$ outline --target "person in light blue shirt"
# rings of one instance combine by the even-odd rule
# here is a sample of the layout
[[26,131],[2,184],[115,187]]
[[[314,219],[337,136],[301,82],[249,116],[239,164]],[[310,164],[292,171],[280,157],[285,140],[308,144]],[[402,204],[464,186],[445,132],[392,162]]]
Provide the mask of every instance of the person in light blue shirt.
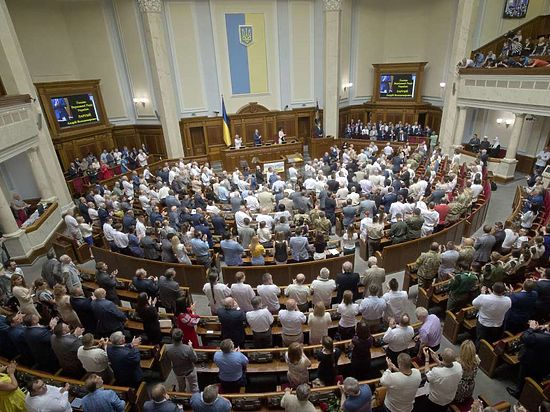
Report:
[[224,257],[225,262],[227,266],[238,266],[243,264],[242,255],[244,248],[236,241],[232,237],[230,233],[226,233],[226,234],[220,244]]
[[190,402],[193,412],[227,412],[231,411],[232,406],[228,399],[218,396],[218,386],[214,384],[206,387],[202,393],[196,393],[191,397]]
[[99,411],[106,412],[123,412],[125,407],[125,401],[121,400],[115,391],[103,389],[103,379],[99,376],[95,374],[92,374],[86,379],[84,387],[89,393],[82,399],[82,408],[83,412],[95,412]]
[[219,201],[223,203],[227,203],[229,199],[230,193],[226,187],[222,185],[219,185],[217,194]]
[[219,370],[219,380],[224,393],[234,393],[239,392],[240,388],[246,384],[246,378],[245,374],[248,363],[248,358],[239,351],[238,347],[236,351],[232,339],[225,339],[221,342],[220,347],[221,351],[216,352],[213,359]]
[[194,234],[196,236],[190,241],[193,253],[198,263],[203,265],[209,267],[212,261],[211,256],[209,249],[209,245],[207,241],[207,235],[203,235],[200,231],[196,230]]
[[296,230],[296,236],[292,237],[289,242],[289,246],[291,250],[291,255],[293,260],[298,262],[310,259],[309,252],[309,242],[307,237],[303,236],[301,227]]

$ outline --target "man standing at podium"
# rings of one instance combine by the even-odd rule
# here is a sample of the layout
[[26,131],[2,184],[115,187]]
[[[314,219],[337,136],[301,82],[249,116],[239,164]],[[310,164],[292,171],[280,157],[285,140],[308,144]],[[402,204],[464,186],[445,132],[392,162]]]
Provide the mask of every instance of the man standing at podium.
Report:
[[235,149],[240,149],[242,145],[242,139],[238,134],[236,135],[235,136],[234,143]]
[[259,133],[259,130],[257,129],[255,129],[254,136],[254,145],[257,146],[261,146],[262,142],[262,137]]
[[280,144],[286,143],[286,135],[284,132],[282,126],[278,131],[278,139],[277,143]]

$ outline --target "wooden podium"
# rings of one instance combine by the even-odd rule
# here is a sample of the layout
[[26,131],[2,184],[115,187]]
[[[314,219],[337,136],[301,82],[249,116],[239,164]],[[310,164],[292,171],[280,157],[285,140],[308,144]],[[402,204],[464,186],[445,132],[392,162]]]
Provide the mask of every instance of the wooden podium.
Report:
[[231,171],[236,168],[241,169],[243,164],[247,164],[251,170],[258,163],[262,163],[280,160],[282,156],[289,155],[299,154],[303,153],[303,142],[294,138],[290,138],[288,143],[282,144],[266,144],[259,146],[249,146],[238,149],[232,147],[221,151],[221,159],[223,167],[226,171]]

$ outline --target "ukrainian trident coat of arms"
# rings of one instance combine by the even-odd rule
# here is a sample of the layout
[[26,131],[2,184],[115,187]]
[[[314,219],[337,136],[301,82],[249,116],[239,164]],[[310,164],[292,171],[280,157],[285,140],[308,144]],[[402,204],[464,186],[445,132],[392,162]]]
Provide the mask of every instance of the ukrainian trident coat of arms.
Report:
[[254,41],[253,30],[253,26],[251,25],[239,25],[239,39],[240,43],[246,47],[250,46]]

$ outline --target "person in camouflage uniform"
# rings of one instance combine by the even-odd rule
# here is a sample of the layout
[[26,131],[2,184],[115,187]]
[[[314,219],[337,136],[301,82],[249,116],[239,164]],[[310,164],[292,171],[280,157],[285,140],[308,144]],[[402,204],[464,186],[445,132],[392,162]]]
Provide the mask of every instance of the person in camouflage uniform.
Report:
[[506,272],[502,264],[501,260],[502,256],[497,252],[491,252],[491,261],[483,266],[481,276],[481,285],[492,289],[493,284],[497,282],[503,282]]
[[323,211],[319,211],[319,218],[315,220],[314,224],[315,230],[324,233],[326,239],[327,238],[328,238],[330,234],[332,227],[332,225],[329,219],[328,219]]
[[473,246],[475,241],[471,238],[463,238],[462,245],[458,247],[459,253],[459,257],[457,261],[457,265],[463,265],[469,268],[472,263],[475,250]]
[[453,224],[457,222],[461,217],[465,213],[466,213],[469,207],[469,203],[467,203],[467,196],[459,195],[456,200],[449,204],[449,211],[446,217],[445,222],[448,224]]
[[392,244],[395,244],[403,242],[407,240],[407,235],[408,229],[407,224],[403,221],[401,213],[397,213],[396,216],[397,221],[391,224],[390,235],[392,240]]
[[441,258],[439,252],[439,245],[437,242],[433,242],[430,247],[430,251],[422,253],[417,259],[416,263],[418,279],[418,283],[419,287],[426,289],[432,284],[434,278],[437,276],[439,267],[441,262]]
[[455,274],[450,275],[452,279],[449,284],[448,295],[447,310],[456,313],[463,308],[467,306],[479,291],[479,280],[477,274],[469,270],[469,266],[461,262],[458,266],[459,272]]
[[407,226],[407,240],[417,239],[421,237],[421,230],[424,223],[424,219],[421,215],[421,211],[419,208],[415,208],[411,217],[407,218],[405,222]]

